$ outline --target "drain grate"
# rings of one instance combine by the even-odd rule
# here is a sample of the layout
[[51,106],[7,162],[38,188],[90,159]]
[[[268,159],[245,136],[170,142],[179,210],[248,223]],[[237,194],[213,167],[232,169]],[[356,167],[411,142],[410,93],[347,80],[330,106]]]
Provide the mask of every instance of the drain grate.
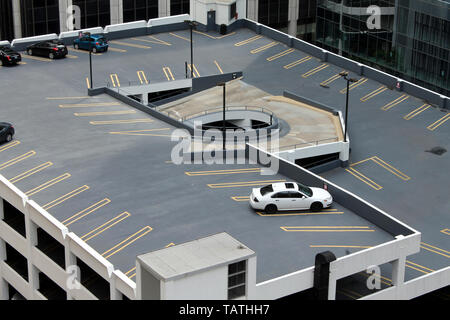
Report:
[[432,149],[428,150],[424,151],[426,152],[429,152],[440,156],[441,155],[448,151],[445,148],[437,146],[438,147],[433,147]]

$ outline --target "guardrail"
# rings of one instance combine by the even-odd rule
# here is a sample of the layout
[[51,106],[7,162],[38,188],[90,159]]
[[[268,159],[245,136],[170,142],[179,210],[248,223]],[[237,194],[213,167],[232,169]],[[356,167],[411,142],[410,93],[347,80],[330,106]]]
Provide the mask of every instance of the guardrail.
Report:
[[284,150],[289,150],[296,149],[300,146],[303,146],[308,145],[312,146],[316,145],[316,146],[320,144],[320,142],[329,141],[333,141],[338,142],[340,138],[336,137],[332,137],[334,138],[329,138],[312,141],[301,143],[284,146],[278,148],[278,151],[276,151],[273,149],[272,148],[271,152],[277,152]]
[[[271,122],[272,124],[272,119],[274,115],[274,113],[268,109],[262,107],[252,106],[246,106],[244,107],[227,107],[226,106],[225,111],[258,111],[266,114],[270,116],[271,118]],[[184,121],[197,117],[213,113],[219,112],[223,110],[223,107],[217,107],[219,108],[210,109],[192,114],[185,116],[180,118],[179,121]]]

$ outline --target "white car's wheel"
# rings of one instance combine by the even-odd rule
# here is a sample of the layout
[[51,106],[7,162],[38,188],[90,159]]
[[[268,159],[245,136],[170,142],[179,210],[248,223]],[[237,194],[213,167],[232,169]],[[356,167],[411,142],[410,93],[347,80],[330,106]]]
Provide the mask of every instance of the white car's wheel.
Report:
[[322,203],[318,202],[314,202],[311,206],[311,211],[316,212],[322,211],[323,207]]
[[270,204],[265,207],[265,212],[269,214],[275,214],[278,210],[277,206],[273,204]]

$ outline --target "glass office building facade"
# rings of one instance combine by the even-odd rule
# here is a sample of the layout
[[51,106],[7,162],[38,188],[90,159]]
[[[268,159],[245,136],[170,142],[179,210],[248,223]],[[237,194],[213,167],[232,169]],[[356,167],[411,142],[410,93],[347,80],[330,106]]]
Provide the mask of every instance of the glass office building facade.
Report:
[[72,0],[72,4],[80,7],[81,13],[81,29],[86,28],[101,26],[103,27],[110,24],[110,0]]
[[123,21],[126,22],[136,21],[143,20],[147,20],[158,17],[158,0],[127,0],[123,2]]
[[[450,41],[450,4],[439,0],[343,0],[343,7],[340,0],[318,0],[317,7],[316,34],[316,44],[326,49],[377,68],[427,88],[446,95],[450,95],[449,59]],[[374,29],[368,29],[367,22],[370,16],[365,10],[372,5],[379,6],[382,10],[380,18],[380,28]]]
[[21,14],[22,36],[25,37],[43,34],[56,33],[60,33],[59,14],[59,4],[58,0],[20,0]]
[[14,37],[14,27],[12,5],[12,0],[0,0],[0,39],[3,39],[11,41]]
[[170,15],[189,14],[190,10],[190,1],[188,0],[171,0],[170,3]]

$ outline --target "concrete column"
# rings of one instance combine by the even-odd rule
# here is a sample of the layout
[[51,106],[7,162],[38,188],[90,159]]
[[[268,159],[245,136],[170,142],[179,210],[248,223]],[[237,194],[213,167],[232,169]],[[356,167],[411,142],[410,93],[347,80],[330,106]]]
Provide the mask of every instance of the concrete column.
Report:
[[110,0],[110,14],[111,24],[118,24],[123,23],[123,0]]
[[68,29],[67,21],[69,17],[70,13],[67,12],[68,9],[71,5],[72,7],[72,0],[59,0],[59,10],[60,28],[60,32],[72,31]]
[[[68,272],[68,268],[71,266],[75,266],[76,264],[76,257],[75,255],[71,253],[69,243],[68,237],[66,235],[66,240],[64,244],[65,250],[65,258],[66,274],[68,275],[72,275]],[[74,299],[70,293],[70,292],[69,288],[65,288],[67,289],[67,300],[72,300]],[[80,279],[81,278],[78,278],[78,282]],[[77,276],[80,277],[80,275]]]
[[33,265],[32,256],[32,250],[34,246],[36,246],[38,241],[37,236],[37,226],[31,220],[29,216],[28,210],[25,210],[26,235],[28,247],[27,254],[28,280],[30,287],[31,292],[30,293],[30,297],[34,297],[34,291],[39,289],[39,270]]
[[399,286],[403,285],[404,281],[405,273],[405,269],[406,257],[400,257],[399,259],[392,262],[391,261],[392,267],[392,284],[395,286]]
[[258,21],[258,14],[259,6],[258,8],[259,1],[257,0],[248,0],[247,5],[247,18],[256,22]]
[[0,196],[0,220],[3,220],[4,218],[4,211],[3,200]]
[[163,17],[170,16],[170,0],[158,0],[158,13],[159,13],[158,17]]
[[13,13],[14,33],[14,37],[15,39],[20,38],[22,37],[22,33],[21,16],[20,5],[20,1],[12,1],[13,7]]
[[299,0],[289,0],[288,18],[289,20],[288,30],[288,34],[294,37],[298,36],[297,35],[297,24],[298,16],[299,4]]
[[329,277],[328,296],[328,300],[335,300],[336,298],[337,280],[335,276],[335,268],[333,264],[334,263],[330,263]]
[[110,282],[110,300],[122,300],[122,293],[119,292],[116,288],[116,276],[114,273],[111,275]]
[[8,285],[6,281],[3,279],[2,272],[1,264],[6,260],[6,247],[5,242],[4,240],[0,238],[0,300],[5,300],[9,299]]

